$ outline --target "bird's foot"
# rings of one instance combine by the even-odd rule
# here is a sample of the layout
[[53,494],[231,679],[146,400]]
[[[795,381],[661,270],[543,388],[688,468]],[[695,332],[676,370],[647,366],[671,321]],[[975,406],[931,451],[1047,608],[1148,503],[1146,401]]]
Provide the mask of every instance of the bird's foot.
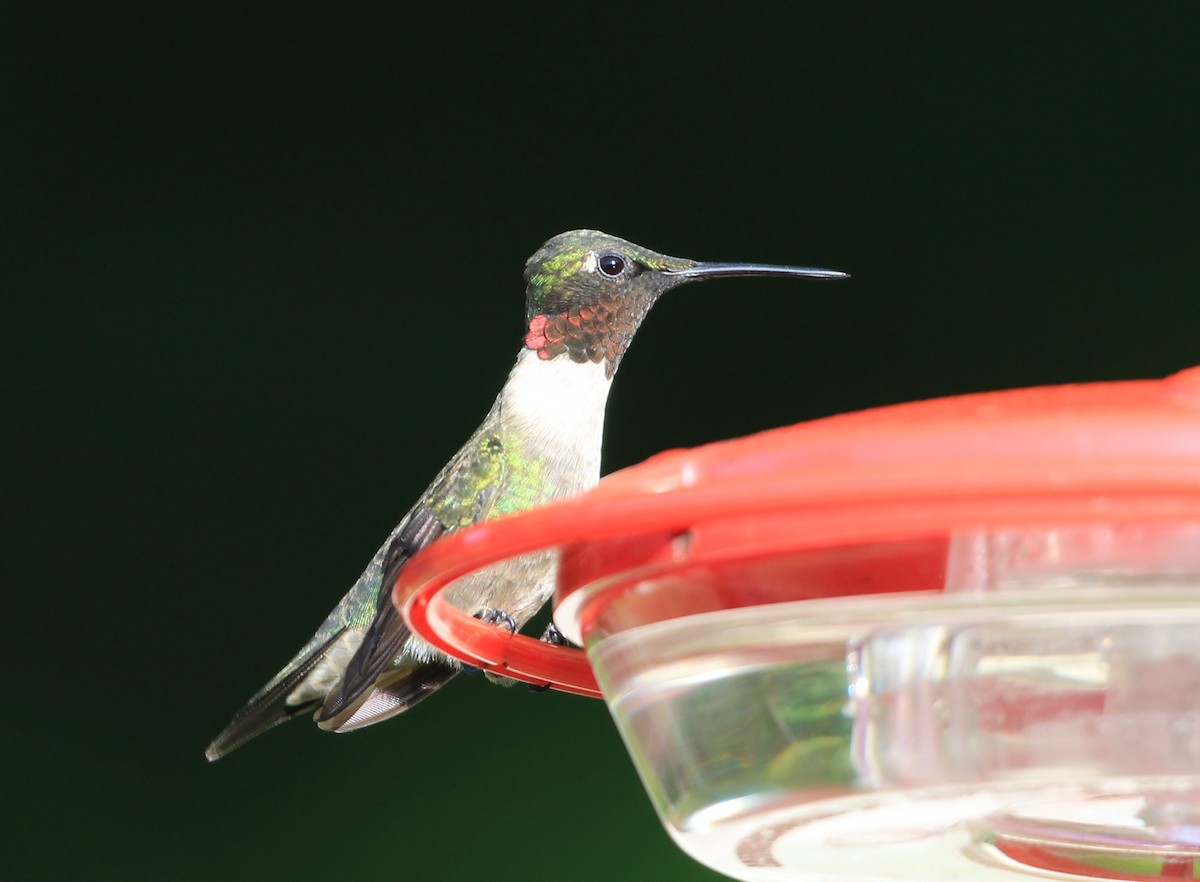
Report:
[[[508,630],[511,635],[517,632],[517,624],[510,614],[502,610],[485,607],[473,613],[473,617],[487,624],[501,626]],[[479,673],[479,668],[465,664],[461,667],[465,673],[472,674]]]
[[546,627],[539,639],[541,641],[557,647],[566,647],[571,644],[567,639],[557,628],[555,624],[551,621]]
[[[557,628],[552,621],[546,627],[539,640],[553,646],[562,647],[567,647],[571,645],[567,639]],[[546,692],[550,687],[550,683],[540,684],[527,684],[530,691],[537,692]]]
[[517,629],[516,623],[512,616],[503,610],[488,608],[484,608],[474,612],[473,616],[487,624],[504,626],[511,634],[516,633]]

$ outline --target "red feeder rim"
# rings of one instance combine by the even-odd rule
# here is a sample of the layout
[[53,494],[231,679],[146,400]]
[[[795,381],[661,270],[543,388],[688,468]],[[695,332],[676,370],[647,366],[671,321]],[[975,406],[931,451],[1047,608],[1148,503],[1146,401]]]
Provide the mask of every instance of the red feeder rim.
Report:
[[674,566],[810,548],[966,532],[1119,520],[1200,520],[1200,367],[1157,380],[1061,386],[976,394],[886,407],[814,421],[689,450],[667,452],[608,477],[587,494],[458,531],[435,542],[403,568],[392,597],[414,633],[466,664],[529,683],[595,697],[601,695],[584,653],[495,628],[453,607],[439,595],[450,582],[477,569],[518,554],[554,547],[562,548],[555,616],[566,636],[578,642],[606,595],[605,577],[648,566]]

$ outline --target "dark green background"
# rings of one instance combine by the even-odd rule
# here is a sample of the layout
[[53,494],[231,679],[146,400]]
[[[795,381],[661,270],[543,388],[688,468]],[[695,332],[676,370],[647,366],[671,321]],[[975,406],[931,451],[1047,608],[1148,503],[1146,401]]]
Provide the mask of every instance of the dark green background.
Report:
[[416,495],[486,411],[521,341],[523,259],[554,232],[589,225],[686,257],[827,265],[855,274],[845,285],[743,279],[682,289],[657,307],[623,365],[609,407],[606,471],[658,452],[847,410],[943,394],[1037,384],[1157,376],[1200,362],[1197,131],[1200,32],[1194,4],[995,5],[992,9],[841,2],[776,13],[749,7],[493,7],[483,14],[457,3],[373,12],[282,6],[270,14],[195,8],[9,10],[0,17],[0,65],[7,550],[5,744],[8,878],[213,880],[262,878],[711,879],[676,850],[659,827],[601,703],[460,679],[409,717],[342,738],[293,722],[212,766],[201,750],[232,713],[308,636]]

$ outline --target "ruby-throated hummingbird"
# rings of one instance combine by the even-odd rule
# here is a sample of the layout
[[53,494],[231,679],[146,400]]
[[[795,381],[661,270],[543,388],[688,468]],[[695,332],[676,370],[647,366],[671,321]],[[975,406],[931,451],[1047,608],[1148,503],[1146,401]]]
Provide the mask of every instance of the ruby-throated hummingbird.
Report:
[[[578,230],[551,238],[526,264],[526,333],[516,363],[482,425],[445,467],[380,548],[352,588],[293,659],[245,705],[205,751],[213,761],[268,728],[311,709],[320,728],[344,732],[375,723],[407,709],[453,677],[461,667],[410,633],[391,601],[391,587],[408,559],[441,534],[586,490],[598,482],[604,410],[612,378],[643,317],[665,291],[687,282],[725,276],[786,275],[829,279],[847,276],[832,270],[739,263],[704,263],[662,255],[598,231]],[[461,609],[517,631],[533,616],[553,591],[555,557],[548,551],[494,564],[453,584],[447,598]]]

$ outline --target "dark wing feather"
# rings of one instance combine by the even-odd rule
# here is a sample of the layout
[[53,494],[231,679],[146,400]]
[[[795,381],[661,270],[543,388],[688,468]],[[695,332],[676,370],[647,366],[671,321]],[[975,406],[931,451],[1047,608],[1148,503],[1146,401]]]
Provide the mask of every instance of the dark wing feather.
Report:
[[385,556],[375,616],[360,646],[348,664],[345,673],[326,698],[316,719],[320,723],[326,722],[350,709],[373,688],[378,677],[399,653],[411,633],[391,601],[392,589],[400,572],[411,557],[443,533],[446,528],[427,508],[418,508],[411,513],[405,526],[396,533]]
[[261,733],[300,714],[313,710],[321,703],[319,699],[296,705],[288,705],[285,700],[321,660],[331,645],[343,635],[341,630],[330,636],[325,642],[314,647],[302,661],[287,675],[251,699],[212,742],[206,750],[206,759],[215,761]]

